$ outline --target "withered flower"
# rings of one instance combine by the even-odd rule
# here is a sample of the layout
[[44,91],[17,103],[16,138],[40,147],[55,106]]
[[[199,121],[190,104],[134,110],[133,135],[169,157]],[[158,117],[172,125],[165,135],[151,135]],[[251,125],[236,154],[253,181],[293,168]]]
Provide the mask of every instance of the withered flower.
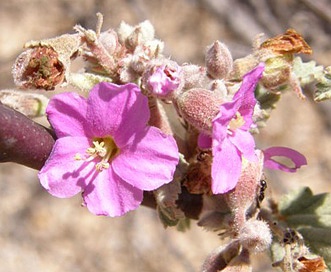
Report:
[[260,45],[260,49],[264,48],[272,50],[274,53],[281,54],[281,55],[289,53],[290,54],[301,53],[305,54],[309,54],[313,53],[311,48],[299,33],[295,32],[297,31],[293,29],[288,29],[285,33],[266,40]]
[[60,62],[59,57],[57,52],[51,48],[41,46],[37,47],[28,49],[19,55],[13,67],[13,71],[12,71],[15,83],[18,87],[26,89],[31,88],[50,90],[54,89],[55,86],[63,82],[65,76],[65,72],[64,65]]

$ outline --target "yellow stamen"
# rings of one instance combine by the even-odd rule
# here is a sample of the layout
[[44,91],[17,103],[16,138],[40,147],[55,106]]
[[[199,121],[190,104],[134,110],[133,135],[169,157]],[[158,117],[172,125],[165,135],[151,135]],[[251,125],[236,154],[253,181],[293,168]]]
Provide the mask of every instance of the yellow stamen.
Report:
[[97,158],[98,158],[102,159],[96,164],[96,168],[99,172],[105,169],[108,169],[110,166],[109,162],[117,156],[119,152],[119,148],[116,145],[114,141],[111,137],[107,137],[103,138],[99,138],[95,139],[92,143],[94,145],[86,149],[86,154],[88,155],[83,158],[81,154],[77,153],[74,157],[75,160],[83,160],[87,162],[89,162]]
[[229,129],[231,133],[230,134],[238,128],[242,127],[244,125],[245,121],[244,119],[239,112],[237,112],[235,117],[231,120],[228,126],[228,130]]

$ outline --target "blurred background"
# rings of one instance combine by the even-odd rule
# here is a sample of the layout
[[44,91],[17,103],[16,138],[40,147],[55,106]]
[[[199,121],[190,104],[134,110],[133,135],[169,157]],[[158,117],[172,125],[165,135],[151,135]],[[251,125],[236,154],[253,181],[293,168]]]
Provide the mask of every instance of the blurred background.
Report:
[[[120,218],[108,218],[92,216],[85,208],[80,207],[80,196],[70,199],[56,199],[45,192],[37,180],[37,171],[10,163],[0,164],[0,272],[33,271],[57,272],[64,271],[79,272],[157,271],[196,272],[210,251],[221,244],[216,235],[198,228],[193,220],[191,230],[184,233],[177,232],[174,228],[163,229],[154,210],[143,207]],[[268,0],[264,1],[254,0],[179,0],[175,1],[165,0],[83,0],[12,0],[0,2],[0,89],[14,87],[10,69],[26,41],[48,38],[70,32],[75,24],[80,24],[86,28],[95,29],[97,11],[104,14],[103,30],[117,28],[122,20],[133,25],[147,19],[154,25],[157,37],[165,42],[165,52],[180,64],[189,62],[203,65],[205,47],[217,39],[228,45],[235,59],[250,54],[252,40],[259,33],[265,33],[266,38],[281,34],[289,27],[295,28],[303,36],[313,49],[314,54],[305,60],[314,59],[317,63],[328,66],[331,62],[331,0]],[[301,101],[292,93],[287,93],[282,98],[264,130],[257,137],[259,148],[281,145],[296,149],[306,155],[309,165],[295,174],[267,172],[268,184],[266,195],[276,197],[300,186],[310,186],[315,193],[330,191],[331,161],[331,143],[330,139],[331,117],[331,102],[316,104],[309,100]],[[254,257],[254,271],[273,271],[264,254]]]

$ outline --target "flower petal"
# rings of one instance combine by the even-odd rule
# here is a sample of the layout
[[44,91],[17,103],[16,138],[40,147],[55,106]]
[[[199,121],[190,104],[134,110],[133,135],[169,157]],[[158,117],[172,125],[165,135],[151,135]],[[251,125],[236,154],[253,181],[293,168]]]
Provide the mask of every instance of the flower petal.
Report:
[[76,93],[70,92],[58,94],[51,99],[47,107],[46,111],[48,119],[55,131],[57,137],[74,136],[82,136],[86,134],[85,120],[86,118],[87,104],[86,99],[80,96]]
[[222,144],[221,150],[215,150],[213,147],[213,152],[212,175],[212,193],[217,194],[225,193],[229,191],[235,187],[239,179],[241,173],[242,163],[241,159],[241,155],[233,144],[227,139],[225,139]]
[[[271,147],[264,150],[263,149],[264,157],[264,166],[268,168],[273,169],[281,170],[287,172],[296,172],[297,169],[304,165],[307,165],[307,161],[304,155],[303,155],[297,151],[290,148],[284,147]],[[284,157],[288,158],[294,163],[294,167],[290,167],[283,164],[272,159],[273,156]]]
[[50,156],[41,170],[38,175],[40,181],[43,187],[51,194],[57,197],[64,198],[70,197],[80,192],[85,185],[92,172],[95,170],[95,164],[92,162],[88,163],[75,160],[74,156],[78,152],[84,153],[89,144],[86,138],[82,137],[63,137],[56,141]]
[[224,103],[220,106],[220,111],[217,116],[213,119],[212,124],[212,131],[213,145],[215,145],[218,141],[218,144],[221,144],[226,137],[228,137],[228,126],[230,122],[235,115],[240,105],[237,101],[232,101]]
[[250,161],[256,161],[257,159],[255,152],[255,142],[254,138],[251,134],[250,132],[242,130],[243,129],[237,129],[234,133],[234,135],[228,137],[232,144],[236,146],[237,149],[239,150],[243,157]]
[[143,199],[143,191],[138,189],[127,183],[117,176],[111,168],[99,173],[97,177],[92,182],[88,184],[83,193],[83,198],[86,205],[90,212],[97,215],[113,216],[120,216],[134,209],[138,208]]
[[240,106],[238,110],[241,115],[244,119],[245,123],[242,127],[243,130],[249,130],[253,122],[252,117],[257,100],[256,100],[254,92],[259,80],[262,76],[265,67],[264,63],[260,63],[259,65],[249,72],[243,76],[243,78],[241,86],[234,96],[232,100],[240,100]]
[[141,93],[137,85],[133,84],[119,85],[104,82],[99,84],[98,84],[91,90],[87,101],[88,105],[87,114],[87,122],[90,128],[93,128],[94,135],[89,135],[93,137],[97,136],[99,137],[112,136],[119,147],[123,146],[134,133],[139,130],[144,129],[150,117],[147,98]]
[[163,134],[158,128],[150,127],[139,133],[137,133],[131,144],[122,149],[120,154],[116,157],[112,163],[112,166],[116,174],[131,185],[142,190],[153,190],[163,185],[172,181],[174,172],[178,163],[179,159],[177,144],[172,136]]

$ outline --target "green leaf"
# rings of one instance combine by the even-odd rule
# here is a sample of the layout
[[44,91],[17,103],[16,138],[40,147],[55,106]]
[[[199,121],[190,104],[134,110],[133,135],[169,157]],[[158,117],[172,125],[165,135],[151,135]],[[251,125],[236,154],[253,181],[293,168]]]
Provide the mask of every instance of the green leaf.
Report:
[[308,84],[313,83],[320,78],[323,77],[323,66],[317,66],[315,61],[303,62],[301,58],[300,57],[296,57],[293,61],[293,71],[300,83],[301,87],[302,87]]
[[281,214],[286,217],[286,222],[292,226],[300,226],[304,225],[308,226],[321,227],[331,228],[331,194],[327,193],[313,195],[312,191],[307,187],[305,187],[286,196],[282,199],[279,206]]
[[305,187],[293,192],[286,196],[280,201],[279,206],[280,213],[289,227],[294,228],[301,233],[304,238],[305,242],[313,253],[317,254],[323,257],[328,267],[331,268],[331,193],[326,193],[314,195],[309,188]]
[[319,78],[317,85],[316,83],[316,87],[317,89],[315,91],[314,100],[318,102],[326,100],[331,99],[331,66],[330,66],[326,68],[323,77]]

